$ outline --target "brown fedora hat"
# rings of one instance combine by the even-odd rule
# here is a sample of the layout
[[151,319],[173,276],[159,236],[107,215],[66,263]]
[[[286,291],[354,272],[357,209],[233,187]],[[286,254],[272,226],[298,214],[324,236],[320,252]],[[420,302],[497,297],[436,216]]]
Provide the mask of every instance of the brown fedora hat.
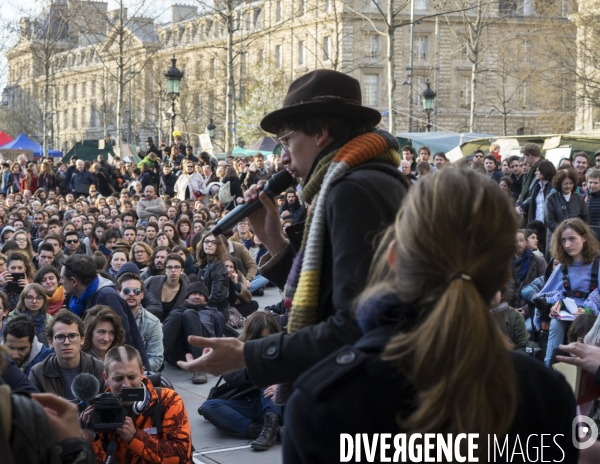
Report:
[[284,100],[283,107],[266,115],[260,123],[261,128],[267,132],[276,133],[281,118],[286,116],[300,114],[334,114],[350,116],[370,122],[375,126],[381,121],[381,114],[376,110],[362,105],[362,96],[359,81],[345,74],[331,70],[315,70],[295,80],[290,86]]

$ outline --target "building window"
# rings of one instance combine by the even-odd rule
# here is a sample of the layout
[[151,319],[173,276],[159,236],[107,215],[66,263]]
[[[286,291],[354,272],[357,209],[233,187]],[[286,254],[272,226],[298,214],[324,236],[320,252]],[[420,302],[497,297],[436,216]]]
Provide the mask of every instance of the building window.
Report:
[[415,39],[413,53],[413,59],[418,60],[428,60],[428,36],[416,36]]
[[325,12],[330,12],[331,10],[331,0],[325,0],[324,8]]
[[464,76],[460,78],[461,91],[460,92],[460,107],[465,108],[470,107],[470,100],[471,84],[470,77]]
[[242,73],[246,73],[247,66],[246,65],[246,52],[240,54],[240,72]]
[[299,15],[302,16],[306,14],[306,0],[299,0]]
[[307,63],[306,62],[306,54],[305,41],[299,41],[298,46],[298,64],[302,65]]
[[521,92],[522,108],[525,109],[529,108],[531,104],[531,101],[530,92],[528,88],[527,82],[523,82],[521,88]]
[[257,53],[257,64],[261,65],[263,64],[264,56],[264,51],[263,49],[259,49]]
[[421,11],[429,9],[428,8],[428,0],[415,0],[415,2],[414,6],[415,10],[421,10]]
[[216,70],[216,58],[215,60],[214,58],[210,60],[210,78],[215,78]]
[[325,36],[323,40],[323,59],[325,60],[329,60],[331,51],[330,48],[331,47],[330,42],[330,38],[329,36]]
[[373,60],[379,59],[379,36],[377,35],[370,35],[368,41],[368,58],[371,59],[375,59]]
[[282,1],[277,1],[276,4],[276,21],[278,22],[282,20]]
[[378,106],[379,90],[379,74],[365,74],[363,77],[363,87],[364,91],[363,96],[363,104],[366,106]]
[[530,41],[524,41],[522,42],[523,52],[523,58],[524,62],[528,64],[532,64],[533,63],[533,59],[532,44]]
[[523,0],[523,4],[522,15],[525,16],[531,16],[533,13],[533,0]]
[[281,68],[282,66],[282,46],[280,45],[276,45],[275,50],[275,62],[277,67]]

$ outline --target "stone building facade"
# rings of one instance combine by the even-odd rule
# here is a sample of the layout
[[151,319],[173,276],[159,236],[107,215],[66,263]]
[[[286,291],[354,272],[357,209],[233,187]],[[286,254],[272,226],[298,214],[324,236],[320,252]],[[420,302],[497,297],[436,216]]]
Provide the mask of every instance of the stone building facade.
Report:
[[[3,94],[3,103],[14,125],[20,124],[27,134],[41,142],[44,90],[48,81],[47,137],[52,148],[67,150],[78,140],[117,136],[116,124],[120,101],[121,137],[141,146],[149,135],[155,140],[169,140],[170,104],[163,75],[174,55],[184,76],[176,106],[176,124],[191,144],[198,146],[198,138],[211,118],[217,126],[215,147],[222,150],[226,128],[238,139],[243,127],[258,123],[237,117],[251,95],[265,95],[265,111],[281,102],[268,100],[274,89],[265,86],[266,75],[280,88],[278,94],[294,79],[316,68],[336,69],[356,77],[362,84],[364,104],[381,110],[386,124],[388,116],[388,40],[384,16],[386,1],[290,0],[250,0],[229,11],[230,4],[214,3],[216,9],[200,13],[197,7],[173,5],[169,22],[161,24],[159,19],[128,17],[126,8],[110,12],[105,2],[55,0],[39,20],[22,20],[20,42],[8,52],[9,83]],[[553,132],[559,129],[552,115],[558,108],[564,115],[574,111],[569,104],[544,97],[544,87],[536,70],[536,48],[544,46],[543,36],[534,33],[545,18],[535,13],[532,0],[501,1],[488,14],[490,23],[482,33],[477,91],[476,132],[503,135]],[[412,74],[410,68],[410,8],[400,11],[395,18],[394,40],[396,132],[407,132],[412,111],[412,131],[423,131],[427,125],[420,98],[428,78],[437,94],[432,121],[434,130],[465,132],[469,130],[472,66],[469,60],[462,11],[437,17],[432,0],[414,0],[415,23],[412,38]],[[39,25],[58,15],[69,27],[42,58],[33,49],[43,35],[53,33]],[[563,11],[554,18],[564,28],[572,27],[566,18],[568,11]],[[227,100],[233,108],[227,120]],[[467,16],[475,16],[477,11],[469,10]],[[447,10],[460,8],[447,4]],[[411,88],[413,105],[409,107]]]

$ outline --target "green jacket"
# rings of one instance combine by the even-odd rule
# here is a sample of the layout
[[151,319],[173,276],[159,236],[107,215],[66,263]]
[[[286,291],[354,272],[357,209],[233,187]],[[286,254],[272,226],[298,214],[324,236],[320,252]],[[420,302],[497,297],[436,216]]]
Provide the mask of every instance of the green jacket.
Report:
[[527,348],[530,336],[526,329],[524,318],[517,310],[509,306],[505,312],[505,319],[509,336],[514,345],[514,351],[522,352],[524,353],[526,348]]

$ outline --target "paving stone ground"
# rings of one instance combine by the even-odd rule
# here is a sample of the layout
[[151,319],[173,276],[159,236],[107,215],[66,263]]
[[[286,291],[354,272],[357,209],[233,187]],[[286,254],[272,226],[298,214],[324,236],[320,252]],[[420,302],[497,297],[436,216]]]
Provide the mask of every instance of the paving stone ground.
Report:
[[[186,407],[191,425],[193,443],[195,450],[194,459],[197,464],[255,464],[282,464],[281,445],[274,445],[269,451],[255,451],[250,448],[250,441],[234,435],[227,434],[218,430],[211,424],[204,421],[203,417],[198,414],[197,409],[205,400],[210,390],[216,383],[219,378],[208,375],[208,384],[200,385],[193,385],[191,379],[192,374],[166,363],[163,375],[170,380],[181,397]],[[276,288],[267,288],[264,296],[254,298],[259,302],[260,310],[267,306],[277,303],[280,299],[279,293]]]

